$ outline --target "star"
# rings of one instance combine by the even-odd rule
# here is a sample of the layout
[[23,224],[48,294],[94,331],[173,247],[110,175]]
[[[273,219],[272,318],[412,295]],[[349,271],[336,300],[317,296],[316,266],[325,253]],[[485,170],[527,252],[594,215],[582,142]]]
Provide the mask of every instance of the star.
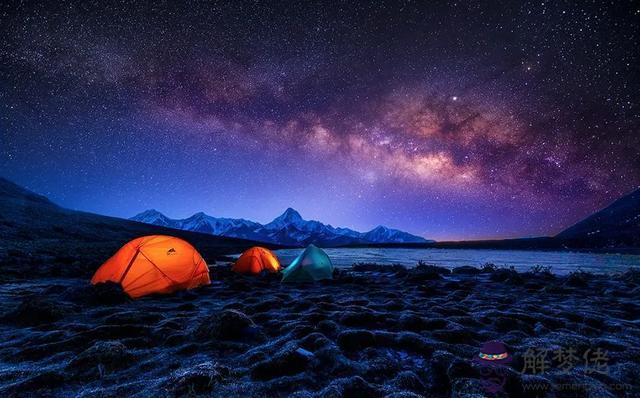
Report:
[[413,1],[396,8],[374,4],[343,4],[338,11],[309,2],[292,9],[283,4],[162,4],[148,9],[108,0],[82,8],[29,4],[5,9],[0,17],[2,68],[0,169],[7,178],[50,194],[61,205],[125,218],[149,208],[164,208],[169,215],[181,218],[203,210],[214,215],[265,220],[291,206],[318,220],[365,230],[382,223],[437,239],[439,234],[461,238],[510,237],[553,233],[640,185],[639,82],[634,65],[639,65],[637,9],[614,4],[585,4],[571,11],[557,1],[530,6],[508,0],[499,14],[488,4],[446,8]]

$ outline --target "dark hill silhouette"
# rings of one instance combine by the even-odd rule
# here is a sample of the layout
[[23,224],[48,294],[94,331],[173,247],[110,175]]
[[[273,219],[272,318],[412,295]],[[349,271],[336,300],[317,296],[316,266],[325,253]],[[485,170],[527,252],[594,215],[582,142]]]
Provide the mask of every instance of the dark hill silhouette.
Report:
[[555,238],[571,243],[585,246],[606,247],[640,247],[640,188],[631,193],[618,199],[608,206],[561,232]]
[[417,248],[485,249],[522,250],[575,250],[637,253],[640,249],[640,188],[633,192],[615,201],[610,205],[579,222],[553,237],[548,236],[527,238],[463,241],[442,241],[426,243],[378,244],[350,245],[350,247],[394,247]]
[[125,243],[133,238],[145,235],[160,234],[176,236],[186,240],[195,246],[209,263],[213,263],[216,259],[228,254],[240,252],[258,243],[254,241],[234,238],[219,237],[195,232],[179,230],[122,219],[66,209],[55,204],[43,196],[36,194],[0,177],[0,234],[1,238],[0,253],[0,267],[3,277],[70,276],[86,277],[91,275],[97,267]]

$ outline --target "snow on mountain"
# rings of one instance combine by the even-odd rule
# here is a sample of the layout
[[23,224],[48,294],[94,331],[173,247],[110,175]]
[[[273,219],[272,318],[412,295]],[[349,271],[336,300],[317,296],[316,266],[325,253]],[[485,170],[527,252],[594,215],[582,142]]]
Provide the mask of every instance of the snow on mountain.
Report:
[[150,209],[143,212],[129,219],[132,220],[137,221],[145,223],[169,227],[178,228],[174,221],[170,219],[158,211],[154,209]]
[[388,228],[383,226],[379,226],[364,234],[363,238],[368,241],[374,242],[397,243],[412,243],[425,242],[425,239],[399,230],[393,229]]
[[269,223],[264,225],[265,228],[269,230],[279,230],[289,225],[293,224],[293,225],[297,224],[304,223],[304,221],[299,213],[295,210],[291,208],[287,208],[283,214],[277,217]]
[[242,227],[248,227],[252,229],[258,228],[262,225],[243,219],[219,218],[210,216],[202,212],[199,212],[188,218],[183,220],[177,220],[180,226],[179,229],[184,229],[208,233],[216,235],[229,235],[230,233],[234,236],[233,231]]
[[213,217],[201,212],[195,214],[185,219],[170,219],[156,210],[152,209],[141,213],[131,218],[132,220],[150,224],[161,225],[173,228],[207,233],[215,235],[231,236],[244,235],[248,234],[261,226],[260,224],[242,219],[220,218]]
[[231,237],[250,239],[289,245],[305,245],[312,243],[327,246],[338,246],[350,244],[428,242],[424,238],[401,231],[380,226],[366,233],[362,233],[346,228],[336,228],[314,220],[304,220],[296,210],[288,208],[284,213],[265,225],[243,219],[219,218],[213,217],[201,212],[185,219],[174,220],[167,217],[155,210],[148,210],[131,218],[131,220],[181,229]]

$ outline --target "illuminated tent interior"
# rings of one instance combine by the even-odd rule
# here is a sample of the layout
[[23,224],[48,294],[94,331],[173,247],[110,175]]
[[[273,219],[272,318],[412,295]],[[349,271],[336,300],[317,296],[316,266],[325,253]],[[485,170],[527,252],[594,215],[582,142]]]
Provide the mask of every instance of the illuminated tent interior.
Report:
[[127,243],[120,249],[98,269],[91,280],[92,285],[108,281],[120,284],[125,292],[132,298],[136,298],[150,294],[163,294],[210,284],[209,272],[206,262],[194,247],[184,240],[170,236],[158,235],[139,237]]
[[283,271],[282,282],[308,282],[326,279],[333,279],[333,265],[327,254],[321,249],[311,244]]
[[258,274],[262,272],[268,272],[275,273],[279,271],[281,267],[278,259],[276,255],[268,249],[261,247],[252,247],[244,252],[235,263],[232,268],[233,271],[238,273],[253,274]]

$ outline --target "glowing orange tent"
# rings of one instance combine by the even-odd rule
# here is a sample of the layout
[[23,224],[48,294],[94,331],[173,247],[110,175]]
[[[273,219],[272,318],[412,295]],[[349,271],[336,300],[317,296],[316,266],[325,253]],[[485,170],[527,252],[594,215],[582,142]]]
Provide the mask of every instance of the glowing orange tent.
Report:
[[153,235],[137,238],[127,243],[100,267],[92,278],[91,283],[95,284],[108,281],[119,283],[123,289],[130,297],[135,298],[154,293],[170,293],[178,290],[189,289],[204,285],[210,284],[209,274],[207,264],[195,248],[185,241],[175,237],[159,235]]
[[274,273],[280,271],[280,264],[275,254],[266,248],[260,247],[252,247],[244,252],[237,260],[232,268],[232,270],[238,273],[248,273],[257,274],[266,271]]

